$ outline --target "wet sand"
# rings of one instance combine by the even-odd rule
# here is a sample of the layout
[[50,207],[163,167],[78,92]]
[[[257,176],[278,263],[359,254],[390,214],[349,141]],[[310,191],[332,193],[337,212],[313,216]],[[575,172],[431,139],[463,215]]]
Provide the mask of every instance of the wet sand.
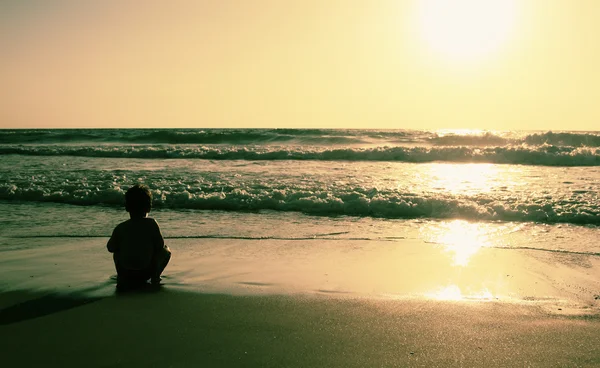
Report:
[[[29,301],[3,308],[1,313],[0,338],[2,342],[3,362],[9,366],[103,367],[110,366],[145,367],[285,367],[447,367],[478,366],[495,367],[518,366],[561,367],[587,367],[600,365],[600,318],[590,316],[551,316],[534,307],[499,303],[475,303],[423,300],[415,301],[334,298],[323,296],[235,296],[193,293],[164,289],[158,292],[130,294],[94,299],[71,297],[29,295]],[[63,305],[53,313],[33,318],[54,303]],[[23,314],[24,307],[31,311],[29,316]]]
[[104,367],[108,366],[149,367],[242,367],[389,367],[508,366],[579,367],[600,366],[600,317],[598,299],[598,257],[534,252],[523,250],[483,249],[471,256],[468,264],[457,267],[451,253],[438,247],[401,242],[391,243],[349,242],[342,247],[339,242],[304,242],[213,240],[182,240],[169,243],[175,255],[167,270],[161,290],[124,294],[115,293],[111,259],[103,248],[106,239],[92,239],[46,239],[11,241],[13,250],[0,253],[0,336],[3,363],[9,366]]

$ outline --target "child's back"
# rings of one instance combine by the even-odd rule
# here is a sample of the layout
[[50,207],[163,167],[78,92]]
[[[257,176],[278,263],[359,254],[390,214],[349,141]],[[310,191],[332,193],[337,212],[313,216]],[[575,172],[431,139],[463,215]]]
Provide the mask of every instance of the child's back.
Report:
[[152,197],[148,188],[142,185],[135,185],[126,192],[126,209],[130,214],[130,219],[117,225],[107,245],[108,251],[114,253],[113,257],[117,271],[118,285],[125,287],[145,283],[148,279],[157,284],[160,280],[160,275],[170,260],[171,252],[164,242],[159,226],[154,219],[146,217],[151,208]]
[[159,227],[155,220],[147,217],[141,218],[133,218],[119,224],[115,229],[111,238],[108,243],[107,247],[109,251],[115,253],[115,261],[120,268],[131,270],[145,270],[150,268],[152,264],[152,259],[155,254],[163,249],[164,243]]

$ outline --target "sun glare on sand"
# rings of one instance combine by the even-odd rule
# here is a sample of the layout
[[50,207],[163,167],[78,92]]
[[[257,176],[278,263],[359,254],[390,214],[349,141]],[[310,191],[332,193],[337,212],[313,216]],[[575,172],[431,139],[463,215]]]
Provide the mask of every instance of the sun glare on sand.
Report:
[[470,62],[479,60],[498,50],[509,38],[514,28],[516,16],[516,0],[420,0],[418,4],[418,21],[421,35],[425,42],[432,51],[448,61]]
[[488,289],[484,289],[477,293],[469,294],[465,295],[457,285],[450,285],[439,290],[433,293],[427,294],[431,298],[439,300],[455,301],[466,300],[490,300],[495,299],[493,295]]
[[[452,220],[454,221],[444,222],[431,232],[431,241],[442,245],[452,256],[453,266],[461,268],[467,266],[472,258],[481,248],[491,246],[489,236],[490,229],[485,225],[478,223],[471,223],[461,220]],[[479,290],[461,290],[460,286],[456,284],[450,284],[425,295],[431,298],[439,300],[457,301],[466,300],[491,300],[495,298],[491,291],[487,288],[483,288]]]

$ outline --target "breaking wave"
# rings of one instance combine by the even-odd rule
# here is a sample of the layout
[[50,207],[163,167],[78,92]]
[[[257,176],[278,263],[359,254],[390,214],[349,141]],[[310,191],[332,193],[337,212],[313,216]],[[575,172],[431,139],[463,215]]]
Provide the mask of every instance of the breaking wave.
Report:
[[[379,191],[375,189],[347,188],[333,191],[292,187],[283,189],[262,186],[258,187],[226,188],[179,186],[170,185],[153,190],[155,208],[239,211],[257,211],[266,210],[300,212],[315,215],[338,216],[342,215],[387,218],[425,218],[442,219],[455,218],[471,220],[561,223],[600,225],[600,207],[592,204],[585,205],[569,202],[561,198],[547,199],[542,203],[525,198],[520,201],[505,202],[500,198],[484,196],[474,197],[423,193],[419,194],[388,191]],[[86,186],[66,181],[60,184],[54,183],[50,186],[41,186],[6,184],[0,185],[0,200],[64,203],[78,205],[91,205],[122,206],[125,186],[110,184],[103,186]]]
[[151,144],[208,144],[253,145],[286,144],[309,145],[377,145],[420,144],[439,146],[500,146],[525,144],[534,146],[543,145],[552,145],[578,147],[600,147],[600,134],[596,132],[542,132],[490,131],[446,132],[403,130],[316,129],[54,129],[52,130],[0,130],[0,144],[41,144],[114,143]]
[[486,147],[495,146],[520,145],[537,146],[546,145],[576,147],[600,147],[600,135],[596,133],[550,132],[529,134],[522,137],[516,137],[505,134],[486,132],[485,133],[472,135],[449,134],[440,136],[436,135],[430,138],[429,141],[436,146],[482,146]]
[[111,145],[89,146],[59,145],[0,145],[0,155],[10,154],[40,156],[68,156],[120,158],[169,159],[249,160],[310,160],[333,161],[388,161],[418,163],[432,162],[481,163],[513,164],[555,166],[600,166],[600,147],[583,147],[561,146],[545,144],[538,146],[468,147],[464,146],[426,147],[399,147],[355,148],[327,148],[311,147],[307,148],[294,146],[285,147],[245,146],[201,146],[179,145]]
[[322,145],[341,144],[359,144],[368,142],[372,140],[388,140],[389,138],[402,140],[406,137],[416,138],[421,134],[417,132],[410,133],[403,131],[373,131],[351,130],[303,129],[68,129],[64,130],[0,130],[0,144],[94,143],[112,143],[157,144],[235,144],[239,145],[250,144],[285,144],[289,143]]

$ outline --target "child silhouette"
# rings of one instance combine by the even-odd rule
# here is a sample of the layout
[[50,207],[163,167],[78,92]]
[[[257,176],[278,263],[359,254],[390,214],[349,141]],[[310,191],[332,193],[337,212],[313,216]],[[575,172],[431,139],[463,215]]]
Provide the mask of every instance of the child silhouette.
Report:
[[135,288],[146,284],[150,278],[152,285],[158,285],[160,281],[160,275],[167,265],[171,256],[171,251],[165,244],[159,226],[155,220],[147,216],[151,209],[152,201],[152,195],[149,189],[144,185],[136,184],[125,193],[126,210],[130,215],[130,219],[116,226],[107,245],[108,251],[112,253],[117,273],[117,288],[121,290]]

